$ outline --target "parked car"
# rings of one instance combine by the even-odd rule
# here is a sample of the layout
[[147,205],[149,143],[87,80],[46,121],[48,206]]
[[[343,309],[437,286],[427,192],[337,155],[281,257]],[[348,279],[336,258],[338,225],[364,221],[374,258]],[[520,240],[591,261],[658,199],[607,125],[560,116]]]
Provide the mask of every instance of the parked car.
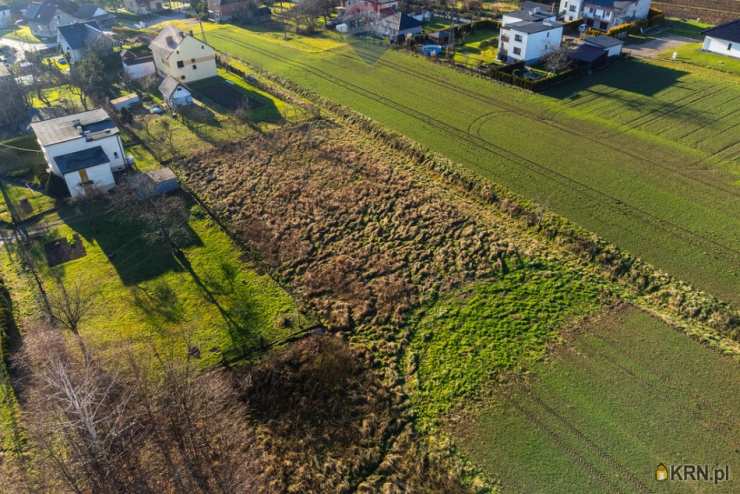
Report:
[[155,114],[160,115],[164,113],[164,111],[161,106],[157,105],[152,105],[147,107],[146,107],[150,114]]

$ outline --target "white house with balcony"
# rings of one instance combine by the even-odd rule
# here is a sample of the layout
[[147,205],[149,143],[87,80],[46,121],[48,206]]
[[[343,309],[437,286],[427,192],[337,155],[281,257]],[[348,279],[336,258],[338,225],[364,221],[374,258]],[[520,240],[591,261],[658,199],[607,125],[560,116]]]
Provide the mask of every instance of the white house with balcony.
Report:
[[532,63],[559,49],[562,40],[563,24],[553,20],[548,19],[535,22],[523,20],[503,25],[500,34],[498,55],[500,59],[509,62],[522,62]]
[[49,172],[64,179],[72,198],[79,198],[106,191],[115,186],[113,172],[126,168],[126,159],[118,128],[103,109],[92,110],[30,124],[48,165]]
[[187,34],[172,26],[166,26],[150,44],[156,70],[161,77],[170,77],[182,83],[186,83],[217,76],[216,55],[215,50],[205,43],[195,38],[192,33]]
[[703,32],[705,36],[703,46],[703,50],[714,53],[740,59],[740,18],[733,21],[720,25]]
[[567,22],[582,18],[585,24],[596,29],[605,30],[618,25],[648,18],[652,0],[561,0],[560,4],[559,13]]

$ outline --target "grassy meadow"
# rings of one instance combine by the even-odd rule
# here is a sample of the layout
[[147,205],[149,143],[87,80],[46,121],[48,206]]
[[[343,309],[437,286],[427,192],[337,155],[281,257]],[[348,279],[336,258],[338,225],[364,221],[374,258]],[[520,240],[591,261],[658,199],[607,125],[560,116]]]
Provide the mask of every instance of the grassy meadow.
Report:
[[560,493],[587,492],[737,492],[737,479],[717,484],[692,481],[655,481],[655,470],[658,464],[689,464],[728,465],[732,476],[740,467],[737,451],[740,432],[736,411],[740,405],[740,395],[734,391],[740,378],[740,369],[736,361],[715,353],[640,310],[625,307],[601,315],[586,323],[581,332],[549,358],[535,366],[532,373],[511,383],[499,385],[488,403],[469,421],[457,424],[457,440],[466,454],[485,470],[498,476],[504,492],[537,492]]
[[740,86],[732,75],[701,69],[678,69],[661,64],[626,60],[588,78],[559,86],[546,95],[537,95],[463,74],[387,48],[359,42],[344,44],[332,38],[283,38],[279,32],[250,31],[232,25],[207,25],[208,42],[221,51],[254,64],[367,115],[491,179],[537,201],[679,277],[732,302],[740,302],[737,287],[740,276],[740,207],[738,200],[740,144],[733,129],[739,122]]

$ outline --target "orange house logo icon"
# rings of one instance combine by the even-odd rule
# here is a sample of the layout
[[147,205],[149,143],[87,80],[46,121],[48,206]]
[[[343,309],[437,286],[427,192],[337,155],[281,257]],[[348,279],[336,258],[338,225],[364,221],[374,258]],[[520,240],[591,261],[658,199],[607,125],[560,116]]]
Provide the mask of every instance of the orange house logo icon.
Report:
[[662,463],[658,465],[656,469],[655,476],[656,481],[663,481],[668,479],[668,471],[667,467],[663,464]]

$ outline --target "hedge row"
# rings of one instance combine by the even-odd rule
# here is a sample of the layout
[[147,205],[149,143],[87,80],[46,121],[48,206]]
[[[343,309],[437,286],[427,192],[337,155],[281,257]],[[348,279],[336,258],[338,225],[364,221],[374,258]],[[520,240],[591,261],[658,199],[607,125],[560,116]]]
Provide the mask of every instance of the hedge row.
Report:
[[[602,272],[628,289],[634,297],[641,297],[670,314],[685,324],[700,323],[735,341],[740,342],[740,312],[728,304],[705,292],[701,291],[633,256],[557,214],[545,212],[537,204],[514,193],[502,186],[482,178],[447,159],[431,152],[404,136],[389,130],[372,120],[342,105],[333,102],[296,84],[240,60],[243,65],[248,66],[265,78],[328,110],[345,123],[368,133],[407,155],[418,164],[434,171],[451,183],[478,197],[482,201],[498,208],[512,218],[522,221],[528,228],[538,231],[551,240],[565,247],[582,259],[600,268]],[[713,340],[721,349],[735,353],[739,351],[737,346],[721,343],[717,334],[684,329],[704,341]],[[277,94],[276,96],[295,101],[293,97]],[[273,88],[264,87],[269,91]]]

